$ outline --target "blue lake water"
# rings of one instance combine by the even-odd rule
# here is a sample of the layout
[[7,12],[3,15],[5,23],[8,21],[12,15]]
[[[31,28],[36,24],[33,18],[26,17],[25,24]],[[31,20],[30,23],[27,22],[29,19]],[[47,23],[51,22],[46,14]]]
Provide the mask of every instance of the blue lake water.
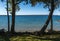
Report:
[[[42,28],[46,21],[48,16],[46,15],[18,15],[20,16],[16,16],[16,18],[15,23],[16,21],[15,26],[15,30],[18,31],[33,31],[40,30]],[[7,16],[2,15],[4,16],[0,15],[0,29],[4,29],[3,28],[7,30],[8,29],[7,24],[8,26],[7,21]],[[60,30],[60,16],[54,15],[53,18],[53,26],[54,28],[52,29],[56,30]],[[48,26],[48,29],[50,29],[50,23]],[[10,25],[11,23],[11,15],[10,17]]]

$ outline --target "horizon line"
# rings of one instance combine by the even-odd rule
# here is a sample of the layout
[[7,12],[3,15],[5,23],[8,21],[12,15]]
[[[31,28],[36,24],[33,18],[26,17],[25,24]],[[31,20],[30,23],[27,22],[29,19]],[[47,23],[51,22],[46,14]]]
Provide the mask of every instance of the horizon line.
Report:
[[[60,16],[60,15],[56,15],[59,16]],[[0,14],[0,16],[1,16],[1,15]],[[2,14],[2,16],[3,16],[3,15]],[[7,16],[7,15],[6,14],[6,16]],[[9,14],[9,16],[10,16],[10,15]]]

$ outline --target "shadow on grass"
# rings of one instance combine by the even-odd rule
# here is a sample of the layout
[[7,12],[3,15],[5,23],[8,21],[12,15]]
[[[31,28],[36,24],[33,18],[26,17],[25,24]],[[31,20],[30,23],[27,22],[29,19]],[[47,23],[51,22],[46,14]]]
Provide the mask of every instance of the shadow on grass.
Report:
[[10,41],[8,36],[0,36],[0,41]]
[[60,41],[60,39],[54,39],[56,40],[51,40],[54,41]]
[[[36,39],[44,41],[47,40],[48,41],[51,40],[51,41],[60,41],[60,34],[58,34],[59,36],[57,38],[49,38],[49,36],[48,37],[46,37],[48,34],[39,37],[37,36],[36,38],[35,35],[34,36],[31,36],[31,35],[34,35],[32,33],[29,33],[29,32],[21,32],[21,33],[19,32],[19,33],[14,33],[14,34],[11,34],[11,37],[7,35],[7,33],[3,35],[2,36],[0,35],[0,41],[13,41],[13,40],[10,40],[10,38],[14,37],[14,38],[16,37],[19,36],[19,37],[25,37],[22,39],[22,41],[27,41],[27,40],[23,40],[23,39],[26,39],[26,37],[28,37],[29,36],[30,37],[31,36],[33,40],[34,39],[35,40]],[[57,36],[57,35],[53,34],[54,36]],[[44,37],[46,37],[45,39]],[[21,39],[21,38],[18,38]],[[44,36],[44,37],[43,37]],[[42,37],[43,37],[43,38]],[[16,38],[17,39],[17,38]],[[17,40],[16,40],[17,41]],[[32,41],[32,40],[31,40]]]

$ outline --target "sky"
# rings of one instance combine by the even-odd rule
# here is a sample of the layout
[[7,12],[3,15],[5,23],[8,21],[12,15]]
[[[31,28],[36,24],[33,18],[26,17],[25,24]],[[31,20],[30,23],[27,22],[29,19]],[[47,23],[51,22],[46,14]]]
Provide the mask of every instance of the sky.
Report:
[[[37,4],[36,6],[32,7],[31,4],[25,5],[21,3],[20,6],[20,10],[16,12],[16,15],[49,15],[49,11],[48,8],[43,8],[43,5],[41,5]],[[6,11],[5,7],[6,9],[6,4],[5,4],[0,1],[0,15],[7,15]],[[54,15],[60,15],[60,13],[59,9],[56,9],[53,14]]]

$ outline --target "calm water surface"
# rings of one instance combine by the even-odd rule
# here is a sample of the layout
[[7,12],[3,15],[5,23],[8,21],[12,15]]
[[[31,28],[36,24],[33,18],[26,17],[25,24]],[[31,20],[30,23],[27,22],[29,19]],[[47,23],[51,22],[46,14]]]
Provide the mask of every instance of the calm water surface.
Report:
[[[46,21],[48,16],[46,15],[18,15],[20,16],[16,16],[16,18],[15,23],[16,21],[15,26],[15,30],[18,31],[34,31],[42,29],[40,28],[43,27],[43,25],[44,25]],[[57,15],[53,16],[53,24],[54,30],[60,30],[60,16],[55,16]],[[3,16],[5,15],[1,16],[0,14],[0,29],[4,29],[3,28],[7,30],[7,24],[8,26],[7,21],[7,16]],[[50,27],[50,23],[48,26],[48,30]],[[10,22],[11,22],[11,15],[10,17]],[[10,24],[11,24],[11,23],[10,23]]]

